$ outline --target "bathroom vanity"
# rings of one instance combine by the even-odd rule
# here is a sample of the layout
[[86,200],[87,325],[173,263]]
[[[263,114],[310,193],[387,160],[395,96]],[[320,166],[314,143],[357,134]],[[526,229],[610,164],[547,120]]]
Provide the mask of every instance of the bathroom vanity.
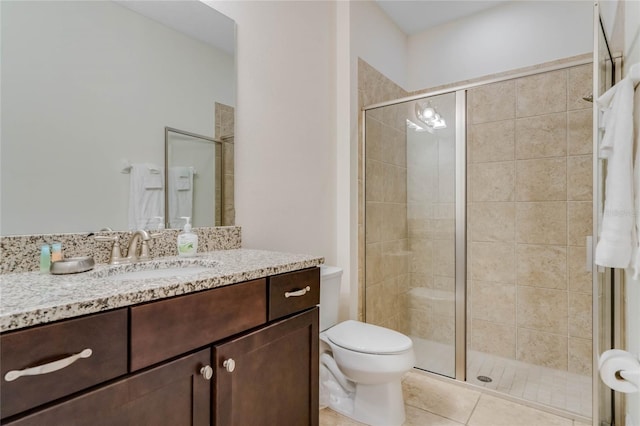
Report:
[[[251,250],[239,249],[205,253],[198,256],[219,261],[219,267],[188,277],[168,277],[130,281],[112,277],[92,278],[85,274],[62,277],[29,273],[3,275],[3,300],[0,305],[1,407],[2,424],[13,425],[71,424],[112,425],[233,425],[318,424],[318,334],[319,268],[322,258]],[[48,284],[54,294],[36,303],[32,300]],[[28,306],[16,307],[17,299],[23,299]],[[42,374],[40,370],[56,367],[56,371]]]

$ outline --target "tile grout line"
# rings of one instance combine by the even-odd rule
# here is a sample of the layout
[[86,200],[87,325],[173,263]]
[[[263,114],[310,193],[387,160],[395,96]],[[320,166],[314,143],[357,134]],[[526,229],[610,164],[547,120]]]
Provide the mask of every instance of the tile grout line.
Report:
[[467,419],[464,424],[467,425],[473,416],[474,413],[479,404],[481,397],[482,399],[483,393],[480,393],[480,394],[477,399],[472,410],[471,411],[468,418]]

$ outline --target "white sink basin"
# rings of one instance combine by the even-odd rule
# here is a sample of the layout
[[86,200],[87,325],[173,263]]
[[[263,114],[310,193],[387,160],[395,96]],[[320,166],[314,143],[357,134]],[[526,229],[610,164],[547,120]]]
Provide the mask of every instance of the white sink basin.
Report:
[[213,271],[221,263],[211,260],[192,258],[194,259],[183,259],[155,260],[130,264],[118,265],[111,265],[101,269],[91,272],[92,277],[97,278],[104,278],[122,281],[133,280],[140,280],[164,278],[174,277],[178,278],[189,277],[200,274]]

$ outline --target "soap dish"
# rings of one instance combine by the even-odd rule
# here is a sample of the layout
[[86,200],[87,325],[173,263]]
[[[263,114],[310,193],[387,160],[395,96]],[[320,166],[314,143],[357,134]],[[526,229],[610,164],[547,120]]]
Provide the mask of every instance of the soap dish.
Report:
[[74,258],[70,258],[57,261],[53,262],[50,267],[50,273],[58,275],[59,274],[71,274],[85,272],[90,270],[94,268],[95,263],[93,257],[78,257]]

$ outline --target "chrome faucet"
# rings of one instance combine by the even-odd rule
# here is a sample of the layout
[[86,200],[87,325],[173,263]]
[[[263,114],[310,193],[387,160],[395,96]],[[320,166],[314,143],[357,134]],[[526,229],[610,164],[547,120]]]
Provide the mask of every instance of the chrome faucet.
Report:
[[[141,229],[134,232],[129,242],[126,259],[132,263],[137,261],[150,260],[148,242],[151,238],[150,234],[145,230]],[[139,256],[137,253],[137,246],[139,241],[142,241],[141,247]]]

